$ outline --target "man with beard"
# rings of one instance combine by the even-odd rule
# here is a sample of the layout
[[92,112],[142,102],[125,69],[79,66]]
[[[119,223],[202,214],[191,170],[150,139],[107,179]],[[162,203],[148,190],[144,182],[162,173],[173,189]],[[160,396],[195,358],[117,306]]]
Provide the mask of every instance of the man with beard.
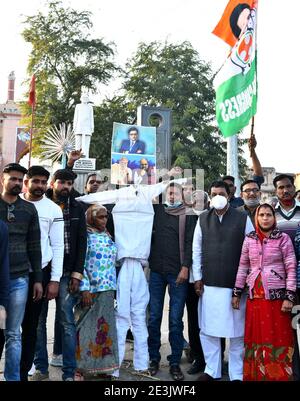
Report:
[[55,172],[51,181],[51,188],[46,192],[47,197],[59,205],[63,212],[64,226],[64,250],[63,275],[60,281],[58,301],[62,333],[63,376],[62,377],[64,381],[73,381],[76,367],[75,350],[76,352],[76,332],[73,309],[79,299],[79,285],[83,275],[84,266],[87,244],[87,235],[85,217],[84,211],[80,204],[70,195],[71,193],[76,175],[71,171],[67,169],[60,169]]
[[[27,296],[32,297],[36,303],[42,298],[42,283],[40,231],[37,211],[33,205],[17,196],[21,193],[24,176],[28,170],[16,163],[10,163],[4,167],[2,181],[3,188],[0,199],[0,219],[7,223],[9,234],[9,251],[10,279],[9,298],[7,310],[7,317],[5,335],[6,347],[4,376],[7,381],[20,381],[21,342],[21,326],[25,311]],[[33,271],[33,292],[28,294],[29,284],[29,271]]]
[[[39,219],[41,234],[42,265],[44,297],[38,302],[33,302],[32,298],[28,296],[22,327],[22,338],[21,377],[21,381],[28,381],[28,373],[33,363],[37,334],[37,329],[43,303],[46,303],[48,309],[48,301],[57,297],[59,289],[59,282],[62,274],[64,251],[64,222],[62,212],[59,206],[49,199],[44,195],[47,189],[47,184],[50,173],[41,166],[33,166],[29,168],[24,181],[24,185],[27,190],[26,194],[21,194],[21,198],[33,204],[37,210]],[[34,375],[41,380],[43,375],[49,377],[48,372],[41,372],[37,371]],[[33,284],[33,273],[29,273],[29,290]]]
[[260,203],[261,197],[261,193],[259,185],[257,181],[249,179],[249,180],[244,181],[241,185],[241,197],[245,203],[237,209],[246,212],[247,214],[250,218],[253,225],[255,225],[255,214],[256,210]]
[[148,185],[155,184],[156,179],[153,167],[149,167],[149,163],[147,159],[143,158],[140,161],[140,168],[136,169],[134,172],[134,184],[141,184]]

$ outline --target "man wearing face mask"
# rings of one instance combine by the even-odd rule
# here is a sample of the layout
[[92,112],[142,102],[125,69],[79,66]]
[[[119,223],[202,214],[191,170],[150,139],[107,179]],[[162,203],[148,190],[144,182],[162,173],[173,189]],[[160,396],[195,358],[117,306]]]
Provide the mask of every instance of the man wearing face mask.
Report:
[[245,298],[241,310],[233,310],[231,303],[232,290],[234,286],[243,242],[245,235],[254,230],[249,216],[231,207],[228,202],[230,190],[227,184],[223,181],[214,181],[210,187],[211,209],[202,213],[196,226],[193,241],[193,271],[195,291],[200,298],[198,308],[199,316],[200,338],[204,354],[206,366],[204,373],[200,375],[198,381],[209,381],[221,378],[221,338],[230,338],[229,357],[229,374],[230,380],[243,380],[243,363],[245,304]]
[[158,370],[161,357],[160,352],[160,331],[164,302],[166,288],[169,287],[169,294],[170,298],[169,305],[169,338],[171,349],[171,355],[167,356],[170,366],[170,374],[175,381],[179,381],[184,379],[180,366],[180,361],[183,349],[184,340],[183,337],[183,324],[182,320],[188,288],[188,283],[189,269],[191,262],[186,244],[186,234],[193,229],[192,216],[186,215],[186,208],[183,204],[182,193],[182,187],[172,184],[167,187],[165,203],[153,205],[155,212],[153,226],[151,249],[149,260],[150,273],[149,288],[150,293],[148,329],[149,333],[148,345],[149,345],[150,368],[149,369],[152,375],[156,374]]
[[256,180],[245,180],[241,185],[241,197],[245,204],[237,209],[241,211],[248,213],[247,214],[250,218],[253,225],[255,224],[254,219],[255,221],[255,214],[256,210],[260,203],[261,197],[261,193],[260,188]]

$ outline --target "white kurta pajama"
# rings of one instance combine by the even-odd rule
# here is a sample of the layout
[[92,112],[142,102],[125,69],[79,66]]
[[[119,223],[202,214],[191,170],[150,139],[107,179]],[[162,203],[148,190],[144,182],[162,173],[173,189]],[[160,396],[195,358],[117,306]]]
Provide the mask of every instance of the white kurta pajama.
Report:
[[[118,250],[117,260],[121,260],[122,264],[117,283],[117,303],[116,320],[118,336],[119,358],[120,366],[124,358],[126,337],[127,331],[131,326],[134,338],[134,369],[139,370],[147,370],[149,361],[148,348],[148,332],[146,324],[146,309],[149,302],[149,289],[142,267],[149,257],[154,213],[152,200],[165,190],[168,184],[161,183],[154,185],[133,185],[112,191],[99,192],[77,198],[77,200],[87,203],[99,202],[103,204],[115,203],[112,213],[115,227],[115,240]],[[183,183],[187,181],[183,179],[174,182]],[[118,372],[115,372],[114,376],[118,376]]]
[[[205,372],[214,378],[221,378],[221,338],[230,338],[229,355],[229,374],[230,380],[242,380],[243,374],[244,329],[245,323],[245,317],[246,297],[242,296],[239,310],[233,309],[231,304],[232,296],[232,289],[219,287],[205,286],[203,294],[199,299],[198,310],[198,314],[200,333],[200,339],[205,357],[206,365]],[[195,230],[193,241],[193,275],[195,281],[202,279],[202,273],[201,269],[202,263],[202,231],[198,220]],[[254,230],[253,226],[249,217],[247,217],[245,231],[245,235]],[[221,222],[222,216],[218,216]]]

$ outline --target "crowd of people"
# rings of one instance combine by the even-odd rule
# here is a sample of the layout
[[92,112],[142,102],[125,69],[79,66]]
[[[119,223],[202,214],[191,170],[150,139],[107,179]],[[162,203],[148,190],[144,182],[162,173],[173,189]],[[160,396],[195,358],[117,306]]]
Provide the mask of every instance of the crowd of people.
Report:
[[183,314],[186,306],[191,363],[188,374],[199,374],[198,381],[211,381],[221,379],[224,372],[224,349],[228,347],[228,373],[230,381],[275,381],[300,380],[299,351],[296,332],[292,325],[292,308],[299,300],[300,274],[300,212],[293,175],[284,174],[277,175],[273,181],[277,204],[261,202],[262,171],[252,138],[250,144],[254,176],[241,184],[241,197],[235,197],[235,182],[232,176],[217,177],[210,185],[208,192],[196,189],[192,180],[176,179],[173,168],[169,173],[170,179],[151,185],[129,185],[116,190],[107,190],[102,178],[96,173],[88,174],[84,195],[74,190],[75,175],[70,162],[65,169],[57,170],[50,179],[49,171],[40,166],[31,166],[28,170],[16,163],[7,164],[2,171],[2,188],[0,202],[0,357],[5,346],[4,378],[8,381],[27,381],[33,364],[36,369],[30,380],[36,381],[49,379],[46,326],[49,300],[56,300],[54,359],[61,368],[63,381],[85,380],[94,374],[106,379],[117,379],[125,354],[127,330],[132,330],[134,345],[133,367],[136,374],[155,376],[160,369],[161,328],[166,288],[169,293],[169,340],[171,352],[168,357],[170,377],[177,382],[185,378],[180,365],[185,342],[183,334]]

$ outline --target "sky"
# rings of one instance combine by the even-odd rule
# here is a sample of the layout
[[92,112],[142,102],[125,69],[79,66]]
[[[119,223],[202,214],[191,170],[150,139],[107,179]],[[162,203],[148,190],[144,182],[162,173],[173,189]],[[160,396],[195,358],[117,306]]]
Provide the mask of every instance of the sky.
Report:
[[[300,173],[300,144],[298,120],[300,113],[299,99],[300,89],[300,77],[297,60],[299,29],[300,0],[287,0],[283,3],[278,0],[260,0],[258,11],[258,109],[255,119],[255,133],[258,143],[256,151],[263,167],[275,167],[276,171]],[[228,46],[215,36],[211,32],[219,20],[227,4],[227,0],[152,0],[152,3],[139,0],[85,0],[64,0],[63,3],[80,10],[84,9],[92,11],[93,36],[102,38],[107,42],[115,42],[117,51],[116,61],[122,65],[133,55],[140,41],[148,42],[158,40],[178,43],[189,40],[203,60],[211,63],[212,68],[215,72],[223,63],[228,52]],[[0,24],[1,50],[0,75],[0,103],[7,101],[7,77],[13,69],[16,75],[16,100],[22,100],[27,89],[22,83],[26,78],[26,68],[31,47],[23,41],[22,34],[24,15],[33,15],[43,7],[44,1],[38,0],[15,0],[11,2],[1,2],[1,20]],[[117,89],[117,83],[111,82],[106,89],[102,88],[100,96],[108,95]],[[244,130],[243,138],[249,136],[250,128]]]

